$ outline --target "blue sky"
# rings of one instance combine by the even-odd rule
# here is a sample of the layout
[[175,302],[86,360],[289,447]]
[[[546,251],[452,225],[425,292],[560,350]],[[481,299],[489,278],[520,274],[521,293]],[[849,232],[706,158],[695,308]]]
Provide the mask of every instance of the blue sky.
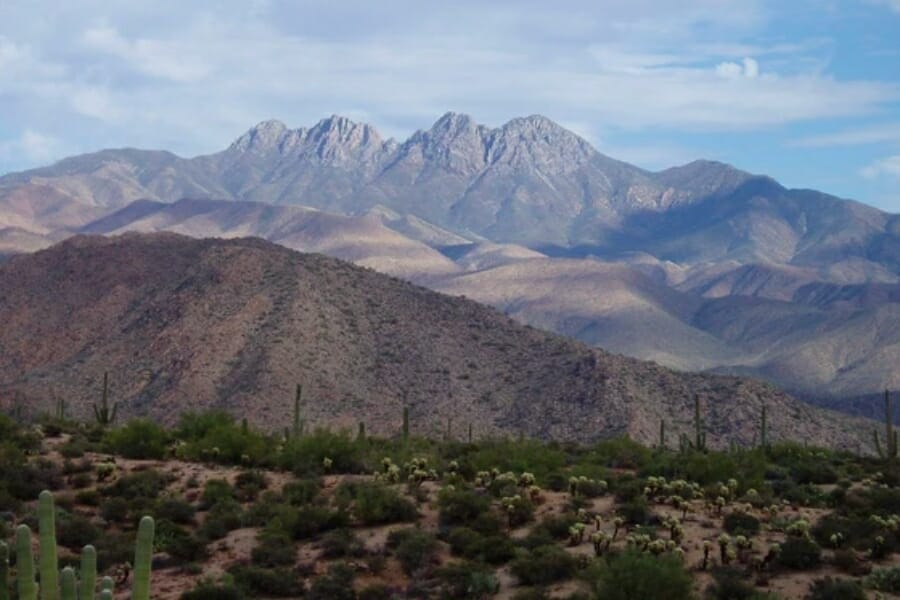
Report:
[[82,0],[3,0],[0,4],[0,173],[42,165],[67,155],[109,147],[165,148],[186,156],[218,151],[256,122],[274,117],[299,128],[335,112],[374,124],[384,135],[402,138],[450,110],[469,113],[481,122],[496,126],[515,116],[542,113],[588,138],[601,152],[654,170],[700,158],[719,159],[753,172],[770,174],[789,186],[815,188],[900,213],[900,0],[631,0],[560,2],[520,0],[514,2],[328,1],[117,2]]

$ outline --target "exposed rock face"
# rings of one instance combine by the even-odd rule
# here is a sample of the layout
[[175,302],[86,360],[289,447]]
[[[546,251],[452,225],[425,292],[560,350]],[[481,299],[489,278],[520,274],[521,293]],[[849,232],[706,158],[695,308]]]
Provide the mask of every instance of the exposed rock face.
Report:
[[261,122],[220,153],[188,159],[160,151],[108,150],[67,159],[53,166],[0,178],[0,255],[37,250],[78,232],[174,231],[200,237],[257,235],[299,250],[323,252],[434,287],[490,303],[528,323],[562,332],[608,349],[682,369],[712,369],[764,377],[798,395],[835,404],[850,396],[874,396],[885,387],[900,390],[900,328],[896,288],[900,283],[900,216],[814,191],[787,189],[768,177],[752,175],[721,163],[701,160],[653,174],[603,155],[575,134],[540,116],[517,118],[497,128],[480,125],[467,115],[447,113],[430,128],[399,142],[383,139],[373,127],[334,115],[308,128],[292,129],[277,121]]
[[606,353],[560,336],[526,327],[481,304],[443,295],[321,255],[301,254],[258,239],[196,240],[172,234],[129,234],[119,237],[79,236],[36,254],[17,257],[0,266],[0,400],[5,406],[19,399],[37,412],[65,396],[73,415],[88,419],[104,370],[111,373],[113,399],[121,401],[124,415],[146,414],[171,423],[181,411],[224,407],[272,429],[284,425],[292,408],[292,387],[302,381],[307,399],[305,410],[313,425],[350,426],[363,419],[370,431],[389,434],[398,431],[404,401],[410,405],[414,430],[421,433],[444,431],[450,418],[460,432],[470,421],[479,435],[521,432],[541,438],[584,441],[626,433],[646,442],[654,441],[660,418],[666,419],[672,436],[690,429],[694,394],[701,395],[712,443],[753,443],[761,404],[767,404],[771,437],[853,447],[869,433],[861,422],[809,407],[762,383],[739,378],[680,374],[655,365]]

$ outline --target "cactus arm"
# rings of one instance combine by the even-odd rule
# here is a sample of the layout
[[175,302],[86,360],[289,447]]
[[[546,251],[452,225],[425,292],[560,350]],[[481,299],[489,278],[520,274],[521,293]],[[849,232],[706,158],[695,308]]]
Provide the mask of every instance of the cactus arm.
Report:
[[61,577],[61,596],[62,600],[77,600],[76,595],[76,578],[74,569],[70,567],[66,567],[62,570]]
[[402,437],[405,442],[409,437],[409,410],[408,406],[403,406],[403,414]]
[[140,520],[136,544],[134,568],[132,600],[150,600],[151,559],[152,560],[155,523],[153,517],[145,516]]
[[108,592],[112,593],[114,590],[114,580],[109,576],[104,576],[101,582],[101,592]]
[[20,525],[16,531],[17,588],[19,600],[37,600],[37,587],[34,576],[34,561],[32,551],[32,538],[30,529],[25,525]]
[[79,600],[94,600],[94,595],[96,584],[97,555],[95,547],[91,545],[87,545],[82,549],[81,558],[81,565],[79,591]]
[[38,506],[40,553],[40,600],[59,600],[58,564],[57,555],[55,521],[55,509],[53,496],[51,492],[45,490],[40,493]]

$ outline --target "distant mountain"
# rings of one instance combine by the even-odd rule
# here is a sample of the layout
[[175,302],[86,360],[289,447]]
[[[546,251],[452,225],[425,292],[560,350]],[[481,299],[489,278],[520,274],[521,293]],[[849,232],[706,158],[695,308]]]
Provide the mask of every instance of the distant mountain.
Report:
[[298,250],[322,252],[441,290],[487,302],[528,323],[558,331],[604,348],[681,369],[734,372],[763,377],[805,398],[858,409],[857,397],[874,398],[883,387],[900,390],[900,342],[896,339],[900,252],[900,217],[816,191],[786,189],[775,181],[718,162],[702,161],[652,173],[602,155],[581,138],[540,115],[514,119],[496,129],[480,125],[468,116],[448,112],[431,127],[400,142],[382,138],[374,127],[334,115],[309,128],[292,129],[277,121],[260,122],[219,153],[187,159],[163,151],[109,150],[66,159],[52,166],[0,177],[0,255],[33,251],[80,232],[173,231],[197,237],[257,235]]
[[539,438],[584,441],[627,433],[647,443],[656,439],[660,419],[666,419],[672,440],[690,429],[694,394],[700,396],[712,443],[753,443],[761,406],[768,406],[770,437],[855,448],[868,438],[868,424],[801,404],[766,384],[739,378],[676,373],[656,365],[610,354],[554,334],[523,326],[494,310],[464,299],[450,297],[321,255],[301,254],[258,239],[196,240],[174,234],[128,234],[118,237],[78,236],[35,254],[15,257],[0,268],[0,404],[21,402],[34,411],[50,407],[56,398],[66,397],[73,415],[88,418],[104,370],[111,372],[113,400],[122,402],[123,415],[146,414],[170,423],[184,409],[225,408],[269,428],[281,428],[292,409],[293,385],[304,384],[305,414],[312,426],[353,426],[362,419],[374,433],[397,432],[404,403],[409,405],[414,432],[444,432],[449,424],[459,433],[471,423],[477,435],[522,432]]

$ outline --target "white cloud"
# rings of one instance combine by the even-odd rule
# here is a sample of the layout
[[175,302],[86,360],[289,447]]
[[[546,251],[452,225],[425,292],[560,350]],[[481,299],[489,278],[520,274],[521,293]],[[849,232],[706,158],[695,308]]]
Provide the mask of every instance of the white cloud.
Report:
[[862,145],[892,142],[900,142],[900,123],[892,122],[840,131],[821,135],[809,136],[795,140],[790,145],[798,147],[825,147]]
[[900,0],[866,0],[871,4],[875,4],[885,6],[889,8],[895,12],[900,13]]
[[887,176],[900,179],[900,155],[892,155],[876,161],[862,169],[861,173],[863,177],[870,179]]
[[717,65],[715,71],[717,75],[726,79],[749,78],[755,78],[759,76],[759,64],[754,58],[744,58],[742,63],[732,62],[724,62]]
[[63,146],[61,141],[53,137],[27,128],[18,138],[6,141],[0,141],[0,157],[10,161],[23,159],[34,162],[46,162],[59,157]]

